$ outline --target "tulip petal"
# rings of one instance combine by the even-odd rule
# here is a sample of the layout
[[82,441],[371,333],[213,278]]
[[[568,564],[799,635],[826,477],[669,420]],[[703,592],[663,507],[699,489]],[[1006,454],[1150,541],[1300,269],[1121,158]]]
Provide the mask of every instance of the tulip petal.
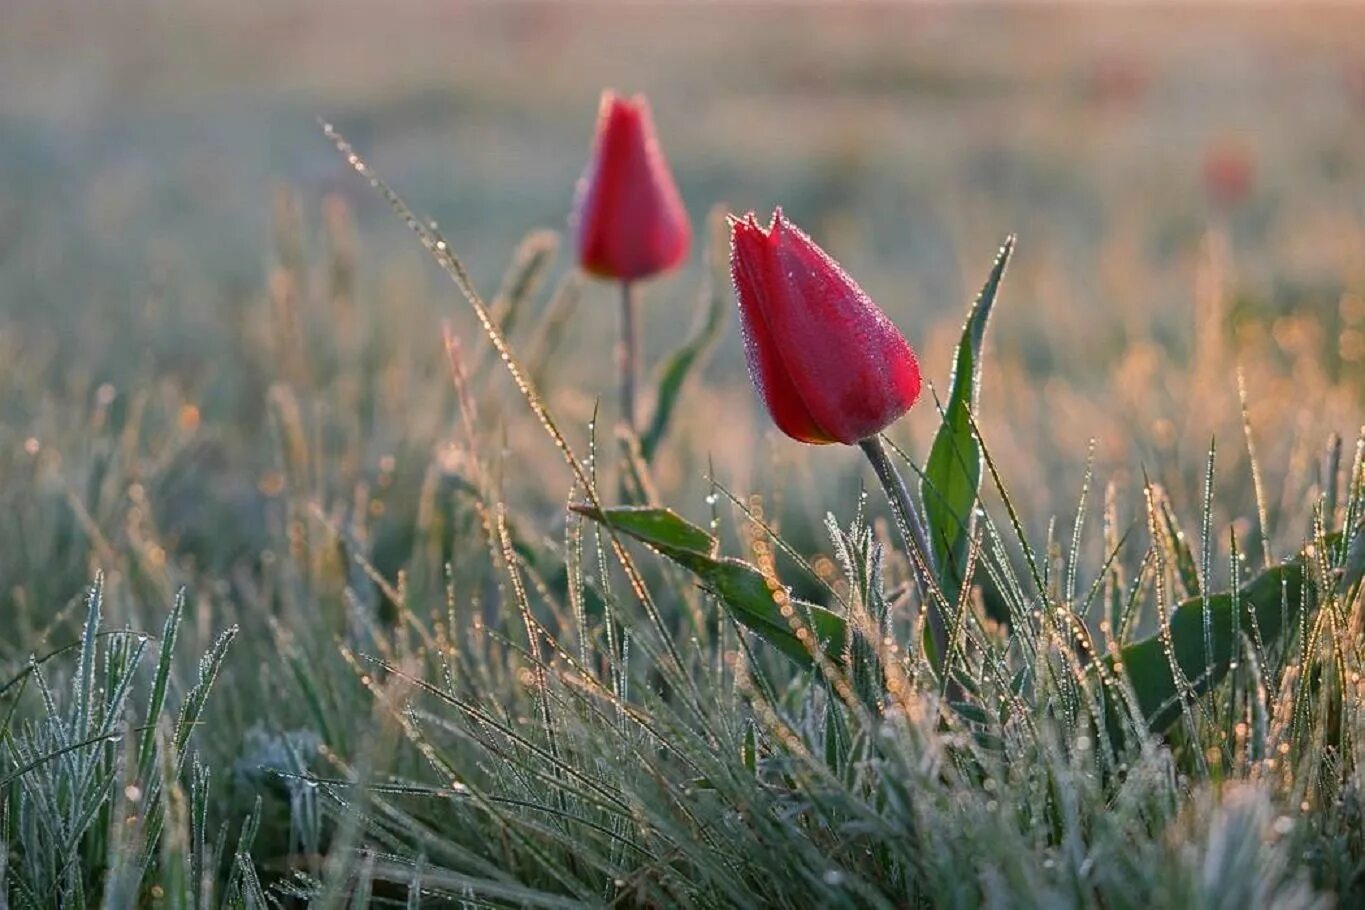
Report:
[[732,219],[732,249],[731,262],[732,278],[740,302],[741,330],[751,377],[773,420],[784,433],[799,441],[815,444],[825,444],[837,441],[814,420],[790,376],[780,350],[774,340],[766,315],[770,249],[766,233],[750,212],[744,220]]
[[771,232],[774,252],[772,281],[784,284],[786,292],[774,296],[780,310],[770,311],[777,346],[784,351],[805,352],[806,356],[788,357],[793,383],[805,392],[803,396],[814,418],[841,442],[852,444],[879,431],[907,411],[919,394],[920,376],[916,358],[898,330],[844,270],[802,232],[783,217],[779,209]]

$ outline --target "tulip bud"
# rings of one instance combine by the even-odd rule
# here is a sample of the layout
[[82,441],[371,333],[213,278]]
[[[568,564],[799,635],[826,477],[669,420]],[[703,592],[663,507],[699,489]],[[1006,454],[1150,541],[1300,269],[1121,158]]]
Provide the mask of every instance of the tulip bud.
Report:
[[751,212],[742,219],[731,216],[731,272],[739,306],[746,357],[751,377],[778,428],[798,441],[816,444],[838,442],[852,445],[881,431],[909,410],[920,392],[921,378],[915,355],[898,329],[840,266],[799,229],[785,219],[779,207],[766,231]]
[[687,257],[692,230],[669,166],[658,144],[647,100],[640,94],[626,100],[607,90],[602,96],[591,159],[578,188],[571,223],[575,234],[579,263],[585,271],[603,277],[629,281],[645,278],[676,267]]
[[1255,184],[1256,161],[1251,150],[1245,145],[1228,138],[1209,145],[1206,150],[1203,165],[1203,177],[1207,194],[1214,204],[1223,208],[1233,208],[1250,196]]

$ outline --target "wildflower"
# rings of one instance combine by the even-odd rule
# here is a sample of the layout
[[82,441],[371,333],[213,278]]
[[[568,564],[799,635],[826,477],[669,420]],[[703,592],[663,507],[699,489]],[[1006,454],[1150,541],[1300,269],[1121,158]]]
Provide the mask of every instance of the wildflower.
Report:
[[640,93],[627,100],[608,90],[602,96],[591,159],[579,186],[572,219],[579,262],[584,271],[602,277],[626,281],[643,279],[674,268],[686,258],[691,240],[691,226],[668,164],[659,145],[647,101]]
[[903,415],[916,400],[922,383],[916,356],[898,329],[842,268],[778,210],[765,230],[751,212],[743,218],[731,218],[731,267],[750,374],[777,427],[801,442],[855,444],[875,435]]
[[1207,194],[1215,205],[1225,208],[1231,208],[1245,200],[1252,192],[1255,177],[1256,163],[1253,154],[1246,146],[1231,140],[1223,140],[1210,145],[1206,151],[1203,164],[1203,178]]
[[877,435],[911,408],[920,391],[921,377],[917,359],[903,335],[849,275],[801,230],[787,220],[779,207],[765,230],[751,212],[742,218],[731,217],[731,272],[739,307],[747,361],[752,378],[778,428],[798,441],[815,444],[838,442],[862,448],[890,501],[914,568],[927,615],[926,632],[931,662],[939,668],[946,653],[947,629],[943,614],[931,596],[936,569],[919,508]]
[[686,258],[691,240],[691,227],[670,169],[657,140],[648,104],[641,93],[625,100],[609,90],[602,94],[591,159],[579,184],[571,218],[579,264],[586,273],[620,281],[621,336],[616,351],[620,391],[621,422],[634,433],[640,432],[637,396],[641,366],[639,303],[636,282],[676,267]]

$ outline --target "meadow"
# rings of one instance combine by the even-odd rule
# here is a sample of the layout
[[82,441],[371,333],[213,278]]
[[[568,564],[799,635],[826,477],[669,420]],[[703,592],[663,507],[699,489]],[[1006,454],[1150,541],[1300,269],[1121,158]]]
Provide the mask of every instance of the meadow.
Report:
[[[7,3],[0,28],[0,909],[58,906],[1318,907],[1365,901],[1361,573],[1365,565],[1365,61],[1355,9],[683,5],[257,3],[175,4]],[[984,344],[966,346],[980,392],[955,440],[979,467],[961,512],[967,584],[937,594],[955,641],[949,674],[921,647],[927,595],[875,475],[852,447],[802,445],[776,431],[745,370],[723,215],[780,207],[853,274],[918,352],[927,386],[910,413],[885,431],[892,458],[931,513],[935,481],[967,463],[929,458],[953,401],[965,319],[991,306]],[[579,270],[567,221],[602,88],[646,92],[694,231],[686,264],[642,286],[645,434],[622,434],[613,365],[618,289]],[[415,226],[395,214],[386,186],[413,209]],[[998,250],[1018,238],[997,286]]]

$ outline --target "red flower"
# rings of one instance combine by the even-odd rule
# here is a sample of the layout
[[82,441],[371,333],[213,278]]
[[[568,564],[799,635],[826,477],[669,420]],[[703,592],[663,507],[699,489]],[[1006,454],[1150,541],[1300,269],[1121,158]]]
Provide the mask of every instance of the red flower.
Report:
[[1232,139],[1225,139],[1209,145],[1206,149],[1203,164],[1203,176],[1206,192],[1214,204],[1224,208],[1234,207],[1250,196],[1255,184],[1256,161],[1252,152],[1247,146]]
[[646,98],[639,93],[627,101],[606,90],[602,96],[591,159],[579,186],[572,219],[580,265],[586,272],[625,281],[645,278],[673,268],[685,260],[692,236],[689,221],[670,169],[659,146]]
[[843,269],[798,228],[785,219],[779,207],[766,231],[751,212],[742,219],[731,216],[731,266],[750,374],[776,425],[788,435],[802,442],[854,444],[881,431],[905,413],[917,399],[922,381],[916,357],[901,333]]

